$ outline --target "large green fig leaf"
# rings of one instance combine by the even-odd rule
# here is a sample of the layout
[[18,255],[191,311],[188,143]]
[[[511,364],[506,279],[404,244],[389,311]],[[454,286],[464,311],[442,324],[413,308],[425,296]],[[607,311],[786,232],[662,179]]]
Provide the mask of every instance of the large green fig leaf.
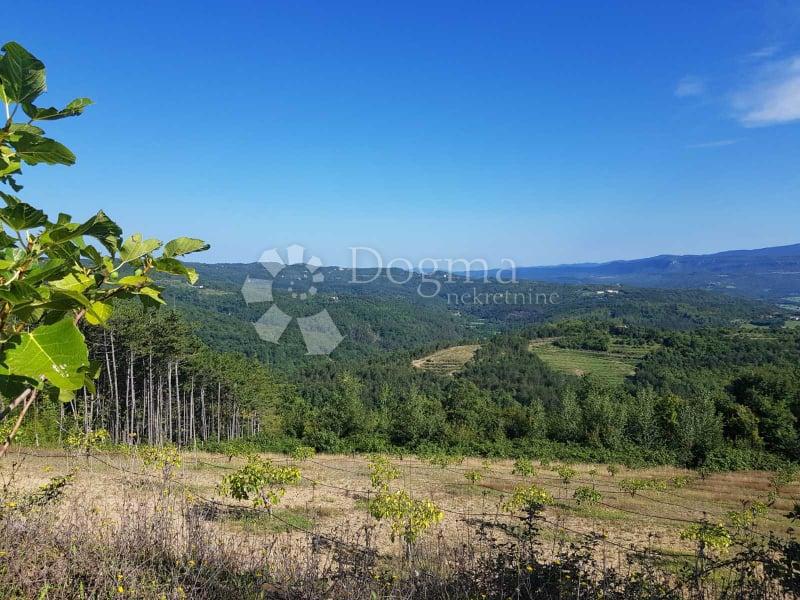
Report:
[[167,257],[162,257],[154,260],[154,265],[157,270],[166,273],[184,276],[190,284],[194,284],[198,279],[198,274],[194,268],[188,267],[176,259]]
[[10,142],[16,151],[19,158],[30,165],[35,165],[41,163],[52,164],[73,165],[76,160],[75,155],[64,145],[52,139],[27,133],[21,133],[18,139]]
[[43,211],[35,208],[28,204],[21,202],[0,209],[0,219],[12,229],[18,231],[30,229],[47,224],[47,217]]
[[209,249],[210,245],[199,239],[184,237],[179,237],[169,242],[165,245],[163,253],[164,257],[172,257],[179,256],[195,252],[203,251]]
[[141,234],[136,233],[124,241],[120,250],[120,257],[124,262],[128,262],[134,260],[152,252],[161,246],[161,242],[156,239],[151,239],[143,240]]
[[31,120],[55,120],[75,116],[82,114],[84,108],[92,104],[92,101],[88,98],[77,98],[69,103],[62,109],[58,109],[54,107],[45,108],[37,107],[28,102],[23,103],[23,110]]
[[55,243],[60,243],[86,235],[94,238],[101,242],[113,255],[118,249],[122,232],[119,226],[102,211],[98,211],[98,213],[82,224],[73,223],[67,219],[64,223],[60,223],[45,234],[45,239]]
[[67,317],[51,325],[40,325],[32,331],[21,335],[18,343],[5,352],[4,362],[8,369],[10,375],[26,377],[38,381],[48,381],[53,385],[61,389],[73,390],[82,387],[84,382],[83,371],[89,367],[88,351],[83,337],[71,317]]
[[31,102],[46,90],[46,82],[45,65],[16,42],[8,42],[2,48],[5,54],[0,61],[0,79],[3,85],[5,97],[9,100],[15,102]]

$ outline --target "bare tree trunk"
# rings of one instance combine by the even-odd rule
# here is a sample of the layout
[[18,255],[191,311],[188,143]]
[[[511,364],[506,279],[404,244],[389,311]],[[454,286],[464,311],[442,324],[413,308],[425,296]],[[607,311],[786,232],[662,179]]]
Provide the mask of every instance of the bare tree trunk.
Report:
[[153,373],[153,367],[152,362],[153,358],[151,349],[149,353],[149,396],[149,417],[147,426],[148,428],[148,443],[152,445],[154,437],[154,427],[153,416],[154,404]]
[[189,421],[189,440],[194,443],[195,440],[195,416],[194,393],[194,375],[191,379],[190,396]]
[[177,444],[180,446],[182,442],[182,429],[181,406],[181,396],[179,382],[178,362],[176,360],[175,367],[175,389],[176,403],[177,431]]
[[201,411],[201,438],[204,443],[207,439],[208,435],[207,426],[206,412],[205,395],[205,387],[203,386],[200,391]]
[[167,412],[167,425],[168,439],[171,443],[173,439],[172,432],[172,368],[171,363],[168,362],[167,369],[167,386],[168,390],[167,405],[168,403]]
[[158,393],[157,412],[157,427],[158,443],[159,445],[163,444],[164,439],[163,432],[163,381],[161,375],[159,377]]
[[117,369],[115,357],[114,335],[112,329],[110,333],[111,365],[108,364],[108,354],[106,355],[107,363],[107,368],[109,375],[109,389],[113,398],[114,404],[114,439],[115,443],[119,443],[120,427],[120,417],[119,394],[117,376]]
[[217,407],[217,441],[220,442],[221,440],[221,382],[218,382]]

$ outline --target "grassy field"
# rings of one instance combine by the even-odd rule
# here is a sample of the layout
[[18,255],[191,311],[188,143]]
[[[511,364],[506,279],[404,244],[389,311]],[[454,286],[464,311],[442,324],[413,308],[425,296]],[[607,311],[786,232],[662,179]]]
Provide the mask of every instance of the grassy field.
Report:
[[[625,377],[634,373],[636,364],[641,357],[656,348],[643,346],[631,346],[613,342],[608,351],[604,352],[560,348],[554,344],[556,338],[545,338],[532,341],[529,349],[552,368],[561,372],[579,376],[592,375],[606,382],[613,384],[620,383]],[[439,374],[452,375],[462,370],[467,362],[472,359],[479,345],[459,345],[443,349],[412,361],[414,367]]]
[[555,370],[573,375],[584,376],[590,374],[602,380],[613,384],[620,383],[625,377],[634,373],[637,361],[654,348],[641,346],[630,346],[612,343],[608,351],[604,352],[561,348],[554,344],[555,339],[544,339],[531,342],[531,350],[548,365]]
[[460,345],[443,349],[411,362],[414,367],[439,374],[452,375],[461,370],[468,361],[470,361],[479,347],[478,345]]
[[[58,451],[15,447],[0,466],[4,497],[0,510],[0,591],[10,597],[243,598],[376,598],[379,590],[392,588],[395,575],[408,566],[408,552],[385,519],[376,520],[368,510],[379,492],[371,483],[368,456],[320,455],[298,463],[283,455],[261,455],[279,465],[296,465],[303,475],[297,484],[288,485],[280,503],[271,512],[220,494],[220,479],[243,466],[244,458],[196,452],[182,454],[182,462],[167,477],[162,469],[145,466],[135,452],[68,456]],[[669,576],[695,561],[696,543],[683,535],[701,523],[724,524],[734,532],[736,516],[755,501],[763,502],[763,512],[747,529],[747,536],[786,535],[792,525],[787,516],[800,489],[797,482],[776,484],[770,472],[717,473],[701,479],[696,473],[667,467],[641,470],[609,469],[601,465],[569,465],[535,462],[535,474],[515,475],[511,461],[470,458],[442,467],[416,457],[387,457],[399,472],[387,490],[408,493],[415,499],[432,501],[444,516],[413,541],[415,564],[446,573],[467,562],[481,574],[480,553],[493,552],[521,527],[521,515],[506,508],[511,496],[533,485],[551,497],[536,521],[535,554],[540,568],[548,564],[561,574],[560,560],[570,548],[584,547],[601,567],[629,573],[642,551]],[[337,579],[344,569],[363,573],[368,579],[344,578],[336,595],[327,587],[309,595],[309,587],[322,585],[330,579],[317,579],[320,569]],[[60,497],[40,491],[54,478],[73,473]],[[261,592],[245,596],[232,593],[233,584]],[[592,491],[593,499],[579,501],[581,492]],[[297,585],[301,593],[287,592],[286,585]],[[86,594],[83,581],[95,586]],[[407,592],[387,597],[415,597]],[[549,597],[585,597],[556,594]]]
[[[445,519],[427,534],[457,540],[465,531],[466,516],[485,515],[505,519],[502,503],[520,486],[535,483],[551,493],[556,502],[546,510],[545,518],[572,537],[602,531],[612,543],[627,545],[655,544],[664,552],[681,554],[690,550],[690,545],[679,536],[689,520],[707,519],[723,523],[728,512],[741,510],[744,502],[767,499],[772,474],[764,472],[718,473],[703,479],[689,471],[667,467],[638,470],[621,469],[613,475],[603,465],[572,465],[576,473],[567,484],[559,472],[560,464],[534,464],[536,472],[533,477],[514,476],[512,461],[469,458],[444,468],[415,457],[390,458],[401,474],[390,487],[407,491],[415,497],[430,499],[445,511]],[[302,470],[302,481],[288,487],[279,507],[271,516],[265,512],[252,513],[244,503],[219,496],[217,487],[222,477],[245,463],[243,459],[197,452],[184,454],[181,467],[177,469],[168,488],[200,506],[215,507],[207,516],[208,525],[234,535],[287,535],[291,537],[313,532],[329,535],[375,525],[375,536],[388,553],[399,549],[391,541],[389,527],[368,515],[367,506],[376,493],[370,484],[368,457],[357,456],[321,455],[300,463],[279,455],[263,455],[280,464],[294,464]],[[134,496],[144,497],[160,486],[161,473],[139,464],[138,459],[116,454],[101,454],[95,458],[73,458],[48,452],[18,448],[10,454],[13,460],[0,462],[0,475],[7,480],[16,468],[15,480],[21,488],[31,490],[77,467],[77,475],[67,491],[66,506],[77,504],[103,519],[119,520],[127,517],[120,509]],[[778,500],[770,506],[756,528],[762,533],[782,533],[792,524],[785,516],[793,507],[792,498],[800,494],[800,485],[794,483],[784,487]],[[620,482],[631,479],[663,482],[661,488],[640,491],[633,495],[623,490]],[[578,504],[573,497],[576,489],[590,485],[602,496],[596,504]],[[469,483],[465,474],[471,471],[482,474],[478,483]]]

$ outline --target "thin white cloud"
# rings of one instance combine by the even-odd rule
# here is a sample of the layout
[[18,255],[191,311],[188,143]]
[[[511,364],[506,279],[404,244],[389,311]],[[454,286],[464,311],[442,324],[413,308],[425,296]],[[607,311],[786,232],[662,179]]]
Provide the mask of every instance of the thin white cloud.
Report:
[[714,148],[728,146],[733,145],[737,143],[742,140],[736,139],[725,139],[721,140],[716,140],[712,141],[693,144],[687,146],[687,148],[693,149],[710,148]]
[[788,59],[768,62],[762,65],[749,85],[733,94],[733,106],[739,120],[744,125],[749,127],[764,126],[787,123],[800,120],[800,54]]
[[674,91],[675,96],[680,98],[698,96],[703,94],[705,90],[705,84],[703,80],[695,76],[685,76],[678,82]]
[[769,45],[771,46],[766,46],[755,51],[750,53],[748,57],[752,59],[759,60],[769,58],[776,54],[778,50],[778,46],[774,45]]

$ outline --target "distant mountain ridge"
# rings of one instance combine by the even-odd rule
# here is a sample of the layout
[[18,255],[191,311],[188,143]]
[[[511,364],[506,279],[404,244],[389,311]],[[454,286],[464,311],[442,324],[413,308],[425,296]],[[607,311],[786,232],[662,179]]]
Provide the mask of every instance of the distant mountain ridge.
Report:
[[[602,263],[587,263],[537,267],[520,267],[515,270],[518,279],[565,283],[624,284],[646,287],[677,288],[695,288],[720,291],[731,294],[766,300],[800,309],[800,244],[789,245],[748,250],[733,250],[704,255],[663,255],[631,260],[620,260]],[[502,271],[508,277],[508,271]]]

